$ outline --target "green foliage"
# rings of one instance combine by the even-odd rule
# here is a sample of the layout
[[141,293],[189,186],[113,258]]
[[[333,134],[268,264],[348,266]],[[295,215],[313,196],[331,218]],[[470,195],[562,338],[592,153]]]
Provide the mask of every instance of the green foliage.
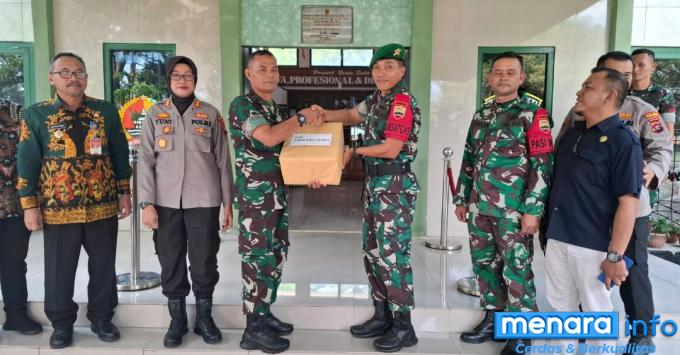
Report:
[[665,234],[672,232],[673,228],[673,226],[667,218],[661,217],[652,222],[652,233]]
[[24,103],[24,86],[23,63],[23,58],[17,54],[2,54],[0,57],[0,99],[8,99],[13,102],[23,105]]
[[[680,59],[657,59],[657,69],[652,78],[654,82],[667,88],[673,93],[676,105],[680,105]],[[676,121],[679,114],[680,116],[680,111],[676,111]]]
[[670,233],[675,234],[680,234],[680,224],[676,223],[674,223],[671,225],[671,229]]
[[114,103],[120,106],[127,101],[135,97],[144,96],[157,100],[161,100],[165,97],[167,92],[166,81],[166,74],[164,64],[165,60],[170,54],[169,52],[155,51],[125,50],[117,50],[111,52],[112,62],[112,90]]

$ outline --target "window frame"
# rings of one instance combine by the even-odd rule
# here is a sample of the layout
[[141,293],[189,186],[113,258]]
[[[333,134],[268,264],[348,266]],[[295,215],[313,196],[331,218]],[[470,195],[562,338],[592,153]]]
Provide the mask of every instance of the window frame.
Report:
[[655,54],[655,59],[680,59],[680,47],[662,47],[640,46],[631,46],[631,52],[640,49],[648,49],[652,50]]
[[478,49],[477,72],[477,78],[476,99],[477,107],[481,107],[483,98],[481,98],[483,86],[485,79],[482,72],[484,55],[489,54],[499,54],[508,51],[513,51],[519,54],[547,54],[546,77],[545,100],[545,106],[548,112],[552,113],[553,94],[554,84],[555,50],[555,46],[520,46],[498,47],[486,47],[480,46]]
[[12,42],[0,41],[0,54],[17,54],[22,55],[23,60],[24,88],[24,103],[17,103],[22,105],[27,107],[35,103],[35,81],[34,72],[35,74],[34,50],[33,43],[29,42]]
[[112,70],[111,55],[111,51],[122,50],[145,51],[169,51],[172,57],[176,55],[176,44],[172,43],[113,43],[103,43],[103,54],[104,64],[103,68],[104,82],[104,88],[105,100],[113,102],[113,93],[111,87],[112,79],[111,68]]

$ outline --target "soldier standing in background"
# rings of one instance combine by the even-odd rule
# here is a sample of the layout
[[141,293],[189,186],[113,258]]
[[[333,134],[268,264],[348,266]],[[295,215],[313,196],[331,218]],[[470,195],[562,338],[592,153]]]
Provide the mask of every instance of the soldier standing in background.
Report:
[[[498,311],[523,312],[537,311],[534,276],[531,265],[533,258],[533,234],[537,232],[544,210],[548,192],[553,161],[552,150],[551,124],[548,112],[518,94],[518,89],[525,79],[522,57],[513,52],[504,52],[493,59],[492,67],[487,79],[495,95],[495,100],[482,106],[473,117],[467,138],[454,203],[456,207],[456,216],[459,221],[468,223],[473,270],[480,284],[480,303],[485,312],[483,320],[473,331],[461,333],[461,340],[470,343],[481,343],[494,337],[494,313]],[[517,354],[515,349],[518,344],[530,345],[530,340],[509,340],[500,354]]]

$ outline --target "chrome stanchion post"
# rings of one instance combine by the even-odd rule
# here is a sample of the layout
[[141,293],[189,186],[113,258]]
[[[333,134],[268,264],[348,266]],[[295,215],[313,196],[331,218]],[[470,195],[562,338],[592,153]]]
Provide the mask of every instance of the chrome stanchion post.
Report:
[[133,291],[146,289],[154,287],[160,284],[160,274],[153,272],[144,272],[140,271],[140,212],[137,189],[137,162],[138,148],[130,146],[131,157],[132,179],[132,193],[131,230],[131,272],[123,274],[117,275],[117,287],[118,291]]
[[447,147],[443,149],[444,172],[443,170],[442,191],[441,220],[440,236],[439,238],[434,237],[427,239],[425,244],[428,248],[448,251],[459,250],[463,247],[460,243],[454,242],[448,242],[448,224],[449,212],[450,196],[451,192],[449,186],[447,173],[451,165],[451,157],[453,154],[453,148]]

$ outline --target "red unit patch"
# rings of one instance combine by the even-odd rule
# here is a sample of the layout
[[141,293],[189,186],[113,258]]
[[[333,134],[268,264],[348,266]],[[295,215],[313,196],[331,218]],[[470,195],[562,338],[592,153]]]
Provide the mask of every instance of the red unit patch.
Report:
[[406,94],[402,93],[395,95],[386,124],[385,135],[386,138],[393,138],[403,142],[407,141],[410,135],[413,121],[413,114],[411,109],[410,96]]
[[553,152],[553,142],[550,127],[550,123],[547,110],[540,108],[535,113],[532,125],[527,132],[527,142],[530,156],[534,156]]

